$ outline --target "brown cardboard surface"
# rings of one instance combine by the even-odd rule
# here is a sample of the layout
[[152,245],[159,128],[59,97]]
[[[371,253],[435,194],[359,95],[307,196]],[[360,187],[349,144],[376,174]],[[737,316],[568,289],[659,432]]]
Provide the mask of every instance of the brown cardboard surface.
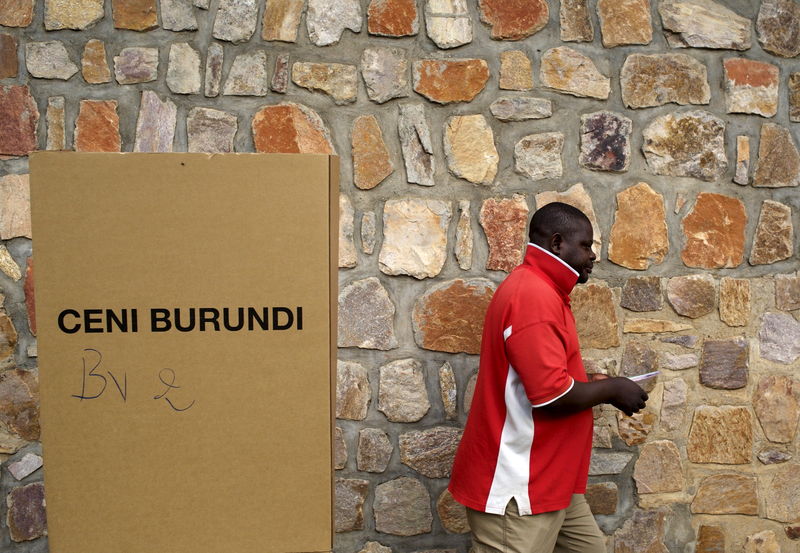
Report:
[[[50,547],[52,553],[248,552],[287,553],[321,551],[332,549],[332,424],[335,351],[338,160],[318,155],[92,154],[36,152],[30,162],[41,395],[41,418]],[[223,313],[229,307],[230,323],[238,322],[238,307],[255,309],[285,307],[294,314],[294,324],[284,330],[262,330],[256,320],[253,329],[225,330]],[[178,308],[186,325],[189,308],[218,309],[219,332],[209,319],[201,332],[198,309],[193,330],[177,331],[174,309]],[[151,309],[169,309],[172,329],[156,332],[152,327]],[[122,331],[105,310],[120,317],[127,308],[127,331]],[[288,314],[278,311],[279,323],[288,324]],[[133,309],[137,309],[137,329],[133,332]]]

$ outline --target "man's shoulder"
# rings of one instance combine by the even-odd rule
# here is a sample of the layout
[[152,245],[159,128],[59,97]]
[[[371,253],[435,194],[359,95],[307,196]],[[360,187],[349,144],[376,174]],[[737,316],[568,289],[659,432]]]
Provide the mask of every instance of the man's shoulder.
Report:
[[527,319],[537,319],[548,320],[561,311],[562,300],[556,291],[540,276],[531,270],[523,268],[517,268],[498,286],[492,301],[495,309],[501,309],[509,315],[514,317],[522,315]]

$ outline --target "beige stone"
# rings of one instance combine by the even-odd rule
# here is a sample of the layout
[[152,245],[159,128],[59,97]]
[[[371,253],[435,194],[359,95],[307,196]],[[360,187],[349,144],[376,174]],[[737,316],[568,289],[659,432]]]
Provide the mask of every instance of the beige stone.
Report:
[[719,307],[720,319],[729,326],[747,326],[750,318],[751,310],[751,290],[750,281],[746,279],[739,279],[728,277],[724,277],[720,280],[719,299]]
[[337,105],[355,102],[357,98],[358,84],[358,71],[356,66],[334,63],[317,63],[297,62],[292,65],[292,81],[299,86],[315,91],[320,91],[330,96]]
[[708,83],[706,66],[694,58],[684,54],[632,54],[627,57],[620,72],[620,83],[623,102],[627,107],[636,108],[650,107],[673,103],[682,105],[691,104],[708,104],[710,100],[710,88]]
[[589,13],[588,4],[588,0],[561,0],[560,5],[559,19],[560,23],[560,37],[562,41],[569,42],[592,42],[594,38],[594,31]]
[[759,143],[758,157],[752,184],[757,187],[774,187],[796,186],[800,185],[800,156],[792,136],[787,128],[773,123],[764,123],[761,128]]
[[65,98],[62,96],[48,98],[48,105],[46,114],[47,128],[46,150],[64,150],[66,146],[65,115]]
[[751,463],[753,459],[753,438],[752,417],[748,409],[744,407],[728,406],[703,406],[696,407],[689,435],[687,450],[689,460],[694,463],[747,464]]
[[610,92],[610,79],[601,73],[590,58],[568,47],[558,47],[547,50],[542,56],[540,70],[540,81],[543,86],[567,94],[580,97],[588,97],[602,99],[608,99]]
[[326,46],[339,42],[345,30],[348,29],[356,33],[360,32],[363,18],[361,5],[358,0],[307,0],[306,24],[309,40],[316,46]]
[[339,246],[338,255],[338,268],[351,268],[357,266],[357,254],[354,242],[354,219],[355,215],[352,203],[346,195],[340,193],[339,200],[339,225],[338,242]]
[[391,275],[409,275],[419,279],[434,277],[442,270],[447,255],[447,232],[452,214],[450,203],[439,200],[417,198],[389,199],[384,205],[383,224],[384,238],[379,257],[379,267],[382,272]]
[[0,178],[0,239],[6,240],[17,237],[31,238],[30,193],[29,174],[8,174]]
[[522,91],[533,89],[533,78],[531,61],[527,56],[524,51],[518,50],[503,51],[500,55],[500,71],[499,88],[506,90],[517,90]]
[[758,114],[764,117],[772,117],[777,113],[778,103],[779,73],[778,66],[768,63],[742,58],[728,58],[723,61],[724,75],[724,85],[727,113],[736,113]]
[[719,514],[735,514],[758,515],[758,502],[755,477],[741,474],[731,473],[729,474],[716,474],[703,479],[691,504],[691,512],[696,513]]
[[753,395],[753,407],[757,417],[766,436],[770,441],[780,443],[790,443],[796,436],[800,411],[800,387],[795,380],[787,376],[779,375],[769,375],[760,377],[757,388]]
[[106,83],[111,81],[111,75],[107,60],[105,46],[104,42],[96,39],[90,39],[86,44],[84,48],[81,62],[82,68],[82,74],[85,81],[90,84],[97,84]]
[[486,270],[500,270],[509,272],[522,262],[525,244],[527,243],[526,229],[527,225],[528,208],[524,195],[516,194],[511,198],[490,198],[483,201],[480,212],[479,221],[487,238],[489,249],[489,254],[486,264]]
[[378,398],[378,410],[385,414],[389,421],[396,422],[417,422],[429,411],[430,407],[422,364],[418,361],[410,358],[393,361],[380,367],[380,374]]
[[738,267],[743,260],[744,254],[745,231],[747,220],[747,214],[743,202],[737,198],[713,193],[702,192],[697,196],[697,200],[691,211],[682,221],[682,230],[686,240],[681,256],[683,263],[690,267],[710,269]]
[[668,320],[644,318],[629,318],[624,320],[623,333],[633,334],[664,333],[679,332],[694,329],[691,324],[677,322]]
[[0,245],[0,271],[13,280],[18,282],[22,277],[22,273],[19,266],[16,263],[5,245]]
[[430,429],[412,431],[401,434],[398,439],[401,462],[412,469],[429,478],[445,478],[449,477],[455,455],[461,436],[461,430],[453,427],[438,426]]
[[660,419],[660,427],[669,432],[684,428],[683,423],[685,416],[687,401],[687,384],[683,379],[677,378],[664,383],[661,406]]
[[774,471],[771,481],[764,489],[766,516],[771,519],[782,522],[796,522],[800,507],[800,465],[787,463]]
[[737,138],[737,157],[734,182],[738,184],[745,185],[749,184],[750,160],[750,140],[748,136],[740,135]]
[[399,107],[398,130],[406,172],[406,180],[410,183],[415,183],[424,186],[435,186],[434,176],[436,168],[436,159],[433,152],[433,145],[429,128],[423,106],[419,104],[401,104]]
[[[237,54],[228,73],[223,90],[223,96],[265,96],[268,91],[267,64],[267,53],[261,49]],[[260,113],[269,108],[277,110],[276,106],[269,106],[262,109]]]
[[97,23],[104,15],[104,0],[45,0],[44,23],[45,29],[49,31],[63,29],[83,30]]
[[499,155],[495,146],[493,133],[484,116],[478,115],[453,116],[449,118],[445,127],[444,138],[444,147],[449,169],[455,176],[476,184],[492,185],[498,169]]
[[674,48],[702,48],[748,50],[751,46],[751,24],[749,19],[734,12],[721,3],[710,0],[665,0],[659,2],[658,9],[668,44]]
[[442,525],[446,532],[453,534],[463,534],[470,531],[470,527],[467,518],[466,508],[455,500],[446,488],[439,497],[437,501],[437,512]]
[[460,214],[456,229],[454,252],[460,268],[463,270],[468,270],[472,267],[474,243],[471,222],[470,200],[459,200],[459,210]]
[[743,552],[746,553],[781,553],[781,548],[774,533],[769,530],[765,530],[749,536],[748,535],[745,541]]
[[336,419],[361,420],[366,419],[371,394],[367,372],[366,368],[358,363],[339,360],[337,366]]
[[629,446],[640,444],[645,442],[657,419],[656,414],[647,408],[629,417],[620,411],[617,412],[619,437]]
[[692,318],[698,318],[709,313],[714,309],[716,292],[714,278],[707,274],[699,274],[674,277],[669,279],[667,285],[667,297],[669,302],[678,314]]
[[652,40],[652,29],[649,0],[598,0],[597,8],[600,24],[603,46],[607,48],[623,45],[634,44],[649,44]]
[[792,218],[792,210],[790,206],[771,200],[763,200],[749,259],[751,265],[771,264],[789,258],[793,255],[795,247],[794,242],[794,232]]
[[645,270],[653,263],[658,264],[662,263],[669,249],[669,242],[663,196],[655,191],[646,183],[642,182],[617,194],[617,207],[610,237],[608,255],[609,260],[628,269]]
[[526,135],[515,144],[514,150],[515,170],[535,181],[546,179],[560,178],[563,172],[562,155],[564,144],[564,134],[560,132],[548,132]]
[[455,420],[457,417],[457,395],[458,390],[454,371],[449,363],[445,362],[439,369],[439,381],[440,395],[445,413],[445,417],[449,420]]
[[574,288],[571,297],[571,307],[574,315],[582,350],[591,348],[604,349],[620,346],[618,323],[612,291],[605,283],[591,283]]
[[394,172],[394,165],[387,147],[384,141],[381,129],[377,119],[372,115],[363,115],[356,118],[353,124],[351,136],[353,167],[353,181],[356,187],[363,190],[368,190],[374,188]]
[[667,528],[668,510],[653,510],[649,511],[636,510],[628,517],[622,527],[614,532],[614,553],[669,553],[664,541]]
[[638,493],[643,494],[673,492],[682,491],[685,485],[682,470],[679,450],[672,441],[660,440],[645,444],[642,448],[634,469],[634,479],[636,483]]
[[775,300],[777,309],[788,311],[800,309],[800,273],[784,275],[775,275]]
[[536,210],[540,209],[546,205],[553,202],[560,202],[568,204],[581,210],[589,219],[591,223],[593,232],[593,251],[598,258],[600,257],[602,241],[602,233],[595,212],[592,200],[582,183],[577,183],[572,186],[563,192],[551,191],[544,191],[536,194]]
[[444,282],[431,288],[419,297],[413,307],[412,318],[415,342],[423,349],[453,353],[463,352],[477,355],[480,350],[480,344],[486,310],[496,287],[490,280],[482,278],[473,278],[468,280],[457,279]]
[[428,36],[439,48],[446,49],[455,48],[473,41],[473,27],[467,0],[425,0],[426,11],[425,16],[426,31]]

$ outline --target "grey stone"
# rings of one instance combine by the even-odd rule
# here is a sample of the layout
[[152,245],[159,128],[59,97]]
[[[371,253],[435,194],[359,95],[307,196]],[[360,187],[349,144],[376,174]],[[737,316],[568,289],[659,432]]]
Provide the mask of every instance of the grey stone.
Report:
[[636,509],[633,513],[614,534],[615,552],[620,553],[667,553],[668,550],[664,542],[666,533],[667,519],[667,514],[664,510],[646,511]]
[[632,130],[632,121],[623,115],[607,111],[601,111],[581,116],[581,140],[579,162],[583,167],[593,170],[618,172],[627,171],[630,163],[630,137]]
[[378,532],[402,536],[410,536],[428,533],[432,528],[432,518],[430,495],[421,482],[416,479],[407,477],[402,477],[377,485],[373,507],[375,518],[375,527]]
[[[628,342],[625,346],[623,353],[620,369],[620,376],[635,376],[652,372],[658,369],[658,363],[656,351],[651,348],[648,344],[641,342]],[[637,383],[647,392],[651,391],[655,385],[656,379],[648,379]]]
[[356,347],[368,349],[389,350],[398,346],[394,331],[394,321],[395,307],[386,290],[377,278],[371,277],[356,281],[342,287],[339,294],[338,307],[339,311],[338,324],[338,347]]
[[563,169],[561,156],[564,144],[564,134],[559,132],[549,132],[527,135],[517,142],[514,149],[515,165],[516,171],[534,180],[538,180],[558,178],[562,176]]
[[655,119],[643,131],[643,149],[649,170],[656,175],[693,177],[706,181],[714,181],[721,177],[727,166],[727,159],[724,146],[725,122],[711,113],[698,110],[663,115]]
[[439,377],[440,393],[445,413],[446,420],[454,420],[457,418],[457,387],[454,373],[452,368],[447,361],[439,368]]
[[162,102],[154,91],[142,91],[139,114],[136,127],[136,138],[134,146],[134,152],[173,152],[173,144],[177,119],[177,106],[167,98]]
[[473,374],[469,379],[464,393],[463,407],[465,414],[469,413],[474,395],[475,388],[477,381],[477,374]]
[[667,41],[672,48],[690,47],[695,48],[746,50],[751,48],[750,20],[741,16],[719,3],[709,0],[680,0],[660,2],[658,7]]
[[[104,17],[104,0],[89,0],[71,1],[45,0],[44,5],[44,28],[49,31],[64,29],[84,30],[93,26]],[[21,6],[19,2],[10,3],[13,11],[14,4]],[[9,24],[4,22],[3,26]]]
[[474,243],[471,222],[470,204],[469,200],[459,200],[459,210],[460,214],[456,229],[454,252],[460,268],[463,270],[468,270],[472,267]]
[[113,57],[115,78],[119,84],[131,84],[155,81],[158,75],[158,48],[128,47],[121,50],[118,56]]
[[758,36],[758,40],[764,50],[782,57],[792,58],[800,54],[800,4],[793,0],[762,0],[756,22],[756,29]]
[[423,106],[419,104],[406,104],[399,107],[398,129],[406,171],[406,180],[410,183],[414,183],[426,186],[431,186],[435,184],[433,177],[435,173],[435,158],[430,133]]
[[639,495],[640,494],[678,492],[683,490],[685,484],[683,476],[679,450],[673,442],[668,440],[659,440],[642,445],[639,457],[636,462],[634,470],[634,477]]
[[394,449],[387,434],[383,430],[376,428],[366,428],[359,431],[359,437],[357,455],[357,468],[361,471],[376,473],[381,473],[385,471],[391,458]]
[[399,446],[402,463],[410,467],[424,476],[431,478],[444,478],[449,477],[455,455],[461,436],[461,429],[441,426],[425,430],[408,432],[400,435],[399,440]]
[[371,397],[371,392],[367,370],[360,363],[338,360],[337,365],[336,398],[336,419],[361,420],[366,418]]
[[370,255],[374,252],[374,248],[376,243],[376,222],[377,218],[375,212],[370,211],[363,213],[361,221],[361,230],[360,230],[362,250],[364,254]]
[[646,276],[644,277],[632,277],[627,279],[622,289],[622,294],[620,304],[623,308],[636,312],[659,311],[663,306],[663,298],[660,278],[656,276]]
[[265,96],[268,91],[267,62],[267,53],[261,49],[254,52],[239,54],[234,60],[225,84],[223,95],[246,96]]
[[674,310],[680,315],[692,318],[698,318],[712,312],[715,306],[715,281],[710,275],[705,274],[674,277],[669,279],[667,285],[667,297]]
[[26,42],[25,47],[25,58],[27,70],[34,78],[51,79],[68,80],[79,71],[78,66],[72,62],[64,44],[59,41],[48,41],[44,42]]
[[259,4],[256,0],[220,0],[213,28],[213,36],[218,39],[228,41],[236,44],[249,41],[256,29]]
[[234,139],[238,128],[237,115],[214,109],[196,107],[191,110],[187,118],[188,152],[207,153],[229,153],[234,151]]
[[24,479],[35,472],[43,466],[43,459],[38,455],[31,453],[26,453],[22,458],[17,461],[12,462],[8,464],[8,470],[16,480],[20,481]]
[[789,453],[785,451],[774,449],[762,449],[757,455],[757,457],[762,464],[767,465],[778,464],[787,462],[792,459],[793,456]]
[[710,100],[710,88],[708,83],[706,66],[694,58],[684,54],[632,54],[626,58],[620,73],[620,83],[623,102],[627,107],[636,108],[652,107],[672,103],[681,105],[692,104],[708,104]]
[[325,46],[339,42],[345,29],[349,29],[356,33],[360,32],[362,24],[362,14],[360,2],[356,0],[309,0],[306,17],[306,21],[309,38],[315,46]]
[[169,52],[169,60],[166,79],[167,85],[172,92],[178,94],[199,94],[201,90],[201,65],[200,54],[189,43],[175,43],[171,45]]
[[489,108],[494,117],[502,121],[508,121],[512,122],[519,121],[548,118],[552,116],[552,104],[551,100],[542,98],[526,97],[501,97],[493,102]]
[[699,359],[697,355],[692,353],[686,354],[674,354],[667,352],[663,352],[660,357],[660,367],[669,370],[684,370],[695,367],[699,364]]
[[628,465],[633,458],[635,454],[626,452],[593,452],[591,459],[589,470],[589,475],[594,476],[620,474]]
[[749,348],[747,340],[743,337],[718,340],[706,340],[703,345],[701,363],[699,372],[701,384],[710,388],[723,389],[740,389],[747,385],[749,370]]
[[760,356],[765,359],[785,364],[794,363],[800,356],[800,323],[790,315],[785,313],[766,313],[762,316],[759,334]]
[[800,309],[800,273],[784,275],[775,275],[775,295],[776,307],[781,310],[790,311]]
[[364,49],[361,57],[360,68],[369,99],[380,104],[395,98],[408,96],[408,63],[406,51],[400,48],[384,47],[373,47]]
[[792,187],[800,185],[800,155],[792,135],[789,129],[778,124],[764,123],[761,128],[758,155],[752,185],[756,187]]
[[660,423],[662,428],[667,431],[673,431],[684,428],[683,420],[684,421],[687,402],[687,387],[686,382],[682,379],[678,378],[664,383],[660,417]]
[[391,548],[383,545],[378,542],[371,541],[366,543],[362,549],[357,553],[393,553]]
[[455,48],[473,41],[473,28],[466,0],[425,0],[425,19],[427,35],[439,48],[446,49]]
[[276,59],[272,78],[270,82],[270,89],[277,93],[284,94],[288,91],[289,77],[289,55],[284,53],[277,56]]
[[197,30],[198,26],[191,0],[160,0],[161,18],[161,26],[165,29],[173,31],[188,31]]
[[421,363],[414,359],[401,359],[382,366],[380,370],[378,405],[378,410],[384,413],[391,422],[415,422],[423,418],[430,408],[424,374]]
[[208,45],[205,72],[205,82],[204,93],[206,97],[217,97],[220,92],[222,77],[222,73],[224,58],[224,50],[220,44],[213,42]]
[[363,506],[366,500],[369,487],[369,482],[366,480],[337,478],[335,482],[335,531],[338,533],[364,529]]
[[698,340],[698,336],[688,335],[683,335],[679,336],[669,336],[661,338],[661,342],[668,343],[676,344],[686,348],[693,348],[697,344]]

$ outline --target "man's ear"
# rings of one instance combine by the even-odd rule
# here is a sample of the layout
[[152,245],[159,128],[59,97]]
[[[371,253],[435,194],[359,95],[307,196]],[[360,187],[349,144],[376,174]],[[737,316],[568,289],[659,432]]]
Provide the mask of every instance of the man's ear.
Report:
[[554,233],[551,237],[549,242],[550,250],[553,253],[557,255],[559,254],[563,242],[563,238],[560,233]]

